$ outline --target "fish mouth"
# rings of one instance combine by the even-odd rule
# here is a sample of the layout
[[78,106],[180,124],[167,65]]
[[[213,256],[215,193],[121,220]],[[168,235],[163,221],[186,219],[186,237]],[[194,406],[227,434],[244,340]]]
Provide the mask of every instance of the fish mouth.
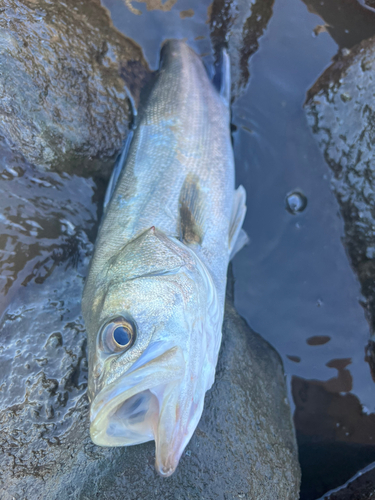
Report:
[[180,384],[184,377],[185,365],[182,349],[178,347],[173,347],[159,354],[160,350],[159,344],[148,347],[134,365],[131,370],[126,372],[98,393],[91,404],[90,413],[90,433],[92,441],[98,446],[126,446],[139,444],[155,439],[156,449],[156,470],[163,476],[169,476],[174,472],[186,443],[185,434],[180,427],[178,420],[178,411],[180,395]]

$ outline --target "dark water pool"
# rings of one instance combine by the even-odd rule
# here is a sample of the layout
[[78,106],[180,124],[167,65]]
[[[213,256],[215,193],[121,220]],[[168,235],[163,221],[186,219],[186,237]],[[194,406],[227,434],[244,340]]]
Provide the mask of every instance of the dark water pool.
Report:
[[[236,282],[235,299],[237,308],[253,329],[262,334],[281,353],[287,375],[298,440],[302,473],[302,500],[314,499],[345,482],[359,470],[375,460],[375,388],[365,356],[365,348],[369,338],[369,329],[361,304],[361,291],[342,242],[344,231],[337,201],[330,189],[330,172],[307,123],[303,106],[307,91],[331,61],[341,46],[349,46],[374,33],[373,12],[356,2],[321,2],[294,0],[275,0],[270,20],[249,63],[250,79],[236,95],[232,107],[233,137],[238,182],[246,186],[248,213],[244,224],[252,242],[233,260]],[[152,69],[157,68],[160,45],[164,39],[174,37],[186,38],[194,49],[203,55],[207,64],[212,66],[215,29],[229,27],[227,38],[231,35],[229,18],[235,19],[242,8],[233,3],[222,3],[226,16],[219,17],[216,25],[208,23],[208,12],[213,8],[208,1],[146,2],[124,2],[120,0],[104,0],[116,27],[140,45]],[[286,198],[291,194],[307,198],[306,209],[296,213],[286,209]],[[331,32],[322,27],[326,21]],[[324,19],[311,12],[320,12]]]

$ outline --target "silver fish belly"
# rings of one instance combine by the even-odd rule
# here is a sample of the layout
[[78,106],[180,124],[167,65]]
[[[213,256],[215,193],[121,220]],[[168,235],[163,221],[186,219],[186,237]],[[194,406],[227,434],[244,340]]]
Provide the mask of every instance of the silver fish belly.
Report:
[[224,56],[224,81],[221,93],[213,86],[200,59],[184,42],[173,40],[164,44],[159,73],[146,102],[141,110],[125,163],[110,199],[99,232],[82,300],[82,308],[88,335],[90,419],[90,431],[93,442],[101,446],[125,446],[155,440],[156,450],[156,468],[163,477],[172,474],[201,417],[206,392],[213,384],[221,339],[227,268],[230,257],[244,244],[244,234],[241,228],[246,211],[244,188],[234,188],[234,164],[230,133],[230,114],[228,98],[224,94],[228,90],[229,61]]

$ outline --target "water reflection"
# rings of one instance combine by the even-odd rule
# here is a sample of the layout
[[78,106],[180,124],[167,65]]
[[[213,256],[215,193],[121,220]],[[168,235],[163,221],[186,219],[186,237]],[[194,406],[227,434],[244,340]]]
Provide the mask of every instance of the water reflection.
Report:
[[307,204],[307,200],[306,196],[303,195],[303,193],[296,191],[293,192],[288,194],[286,198],[286,207],[289,213],[294,214],[301,212],[306,208]]
[[346,393],[351,388],[351,376],[348,368],[350,360],[333,360],[331,366],[337,368],[337,376],[324,382],[293,377],[292,382],[292,389],[293,397],[296,407],[294,418],[299,445],[301,466],[304,474],[301,492],[301,498],[308,500],[314,500],[339,484],[342,484],[359,470],[375,460],[375,415],[370,413],[353,394]]
[[315,35],[327,31],[330,35],[340,47],[349,49],[363,40],[375,35],[375,13],[361,5],[357,1],[349,0],[302,0],[306,5],[311,13],[319,15],[324,22],[323,28],[320,24],[315,31]]

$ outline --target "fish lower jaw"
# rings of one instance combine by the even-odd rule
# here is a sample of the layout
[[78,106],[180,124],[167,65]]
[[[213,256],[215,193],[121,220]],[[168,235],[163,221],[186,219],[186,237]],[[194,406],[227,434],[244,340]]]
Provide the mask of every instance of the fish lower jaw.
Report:
[[90,433],[92,441],[99,446],[127,446],[139,444],[149,441],[154,440],[154,433],[158,422],[159,414],[159,404],[156,397],[148,390],[146,390],[127,398],[106,414],[104,409],[98,417],[98,418],[93,420],[90,427]]
[[101,415],[91,423],[90,430],[91,439],[96,445],[104,447],[125,446],[135,445],[154,440],[156,445],[156,455],[155,468],[158,474],[163,477],[170,477],[176,469],[181,455],[190,437],[186,439],[185,433],[181,432],[176,444],[176,435],[172,437],[170,430],[176,425],[176,421],[163,420],[162,400],[164,395],[168,390],[166,386],[157,386],[151,390],[147,389],[126,399],[120,403],[107,414],[102,410]]

